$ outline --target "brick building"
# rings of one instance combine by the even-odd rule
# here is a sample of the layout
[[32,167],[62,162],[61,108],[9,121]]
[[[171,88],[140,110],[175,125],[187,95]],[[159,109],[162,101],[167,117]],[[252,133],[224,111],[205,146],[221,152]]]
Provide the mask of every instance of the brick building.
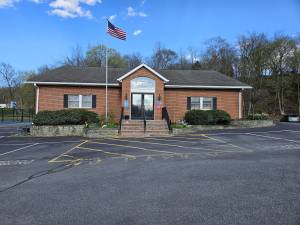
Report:
[[[171,121],[177,121],[183,119],[185,112],[191,109],[221,109],[227,111],[233,118],[242,118],[242,91],[251,87],[239,81],[222,74],[215,71],[191,70],[155,70],[144,64],[141,65],[131,70],[125,69],[109,68],[108,73],[108,112],[113,114],[116,121],[120,118],[122,106],[124,109],[124,118],[129,120],[142,119],[144,111],[147,120],[162,120],[162,107],[166,107]],[[99,115],[105,114],[105,101],[106,97],[105,80],[105,68],[85,67],[63,67],[51,70],[42,75],[35,77],[26,82],[35,84],[37,89],[36,94],[36,112],[46,110],[55,110],[67,108],[85,108],[98,113]]]

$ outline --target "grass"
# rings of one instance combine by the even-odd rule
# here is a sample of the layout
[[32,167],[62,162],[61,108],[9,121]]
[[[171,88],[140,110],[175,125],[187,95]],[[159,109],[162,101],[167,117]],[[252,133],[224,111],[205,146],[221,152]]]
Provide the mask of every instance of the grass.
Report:
[[188,125],[186,124],[178,124],[174,123],[170,126],[172,126],[172,128],[179,129],[183,129],[188,127]]

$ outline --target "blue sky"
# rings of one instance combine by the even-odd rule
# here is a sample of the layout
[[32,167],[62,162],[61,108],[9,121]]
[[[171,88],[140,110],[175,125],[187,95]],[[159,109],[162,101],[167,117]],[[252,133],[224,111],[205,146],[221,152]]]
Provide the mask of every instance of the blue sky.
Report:
[[[0,0],[0,62],[6,62],[11,64],[19,70],[34,70],[45,64],[53,65],[70,53],[72,48],[77,44],[85,48],[90,44],[106,43],[111,47],[118,49],[122,53],[128,53],[139,52],[143,55],[148,56],[152,53],[155,44],[159,41],[167,47],[177,50],[193,46],[203,48],[205,40],[218,36],[222,36],[231,42],[235,42],[239,35],[254,31],[263,32],[270,36],[277,32],[294,35],[300,32],[300,0],[187,0],[181,1],[169,0],[45,0]],[[124,42],[108,37],[105,33],[105,21],[103,17],[114,16],[112,22],[125,30],[128,34],[128,40]]]

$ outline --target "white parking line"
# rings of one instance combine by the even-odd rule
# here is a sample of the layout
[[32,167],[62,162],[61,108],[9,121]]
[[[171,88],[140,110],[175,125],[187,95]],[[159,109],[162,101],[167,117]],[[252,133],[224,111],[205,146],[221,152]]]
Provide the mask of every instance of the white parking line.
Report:
[[19,148],[11,151],[0,154],[0,156],[6,155],[11,153],[23,150],[27,148],[32,147],[38,144],[39,143],[35,143],[33,144]]
[[[68,143],[76,143],[81,141],[79,140],[77,141],[62,141],[58,142],[60,141],[52,142],[38,142],[37,144],[41,145],[42,144],[53,144]],[[19,145],[23,145],[34,144],[34,142],[29,142],[27,143],[6,143],[0,144],[0,146],[10,146]]]
[[252,133],[248,133],[248,135],[250,135],[254,136],[267,138],[272,139],[279,140],[283,140],[291,142],[300,143],[300,141],[299,141],[288,139],[278,137],[274,137],[270,136],[262,135]]
[[249,134],[264,133],[271,133],[286,132],[300,132],[300,131],[296,130],[278,130],[274,131],[265,131],[249,132],[232,132],[224,133],[226,132],[220,133],[206,133],[211,136],[220,135],[245,135]]

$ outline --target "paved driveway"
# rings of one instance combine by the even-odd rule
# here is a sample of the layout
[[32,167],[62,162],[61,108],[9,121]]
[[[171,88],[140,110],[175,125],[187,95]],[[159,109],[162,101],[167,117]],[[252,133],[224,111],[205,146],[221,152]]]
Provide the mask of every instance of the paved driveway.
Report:
[[282,123],[276,127],[260,129],[232,130],[209,132],[170,137],[146,138],[123,138],[85,139],[75,137],[63,138],[49,138],[11,137],[7,136],[0,138],[0,212],[1,224],[52,224],[116,224],[120,225],[149,224],[179,225],[188,224],[239,224],[248,225],[277,224],[300,225],[300,124],[288,124]]

